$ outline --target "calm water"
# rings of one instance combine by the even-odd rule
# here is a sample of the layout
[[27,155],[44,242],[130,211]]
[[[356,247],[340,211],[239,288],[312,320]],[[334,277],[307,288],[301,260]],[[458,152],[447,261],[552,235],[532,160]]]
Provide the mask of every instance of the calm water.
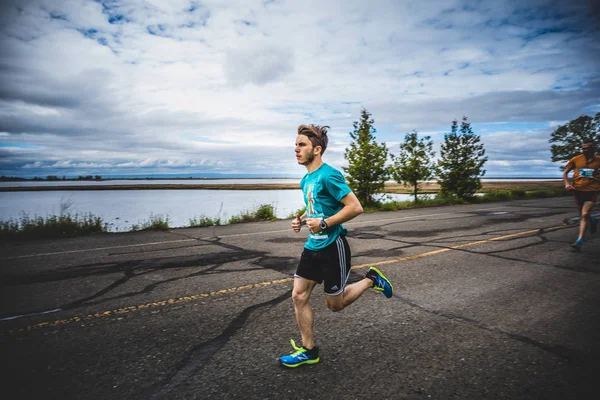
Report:
[[83,180],[79,181],[68,180],[62,181],[32,181],[10,182],[0,182],[0,187],[46,186],[95,186],[118,185],[125,185],[178,184],[188,184],[192,185],[203,184],[261,184],[299,183],[301,179],[294,179],[283,178],[279,179],[182,179],[178,180],[174,179],[129,180],[125,179],[97,181],[87,181]]
[[[30,217],[57,215],[61,214],[61,205],[67,206],[70,214],[92,214],[100,217],[108,224],[111,231],[120,231],[129,230],[132,224],[138,224],[148,221],[152,215],[157,216],[168,217],[170,227],[189,226],[190,219],[201,217],[220,218],[222,223],[226,223],[230,217],[246,211],[252,211],[262,204],[272,204],[278,218],[286,218],[293,212],[304,207],[301,190],[139,190],[63,191],[9,192],[0,192],[0,220],[18,219],[24,214]],[[89,184],[138,183],[245,183],[298,183],[300,179],[229,179],[225,180],[164,180],[158,181],[128,180],[92,182],[84,182]],[[386,198],[399,201],[412,200],[411,196],[404,194],[385,194]],[[22,182],[20,183],[53,185],[68,183],[66,182]],[[85,183],[71,181],[73,185]],[[16,186],[14,182],[4,186]]]
[[[226,223],[230,217],[246,211],[252,211],[262,204],[272,204],[278,218],[286,218],[293,212],[304,207],[301,190],[146,190],[142,191],[132,190],[110,190],[108,191],[51,191],[29,192],[0,192],[0,220],[17,219],[23,215],[44,217],[61,214],[61,205],[68,205],[68,213],[81,215],[91,213],[109,224],[109,231],[120,231],[129,230],[132,224],[139,224],[150,219],[151,215],[168,217],[170,227],[188,227],[190,219],[200,217],[221,218],[222,223]],[[397,200],[409,200],[409,195],[392,194],[387,197]]]
[[301,190],[258,190],[254,191],[218,190],[111,190],[107,191],[51,191],[29,192],[0,192],[0,221],[18,217],[25,213],[31,217],[35,215],[42,216],[59,215],[61,211],[61,204],[69,204],[69,214],[92,214],[100,217],[109,224],[109,230],[114,231],[129,230],[132,224],[137,224],[149,220],[151,215],[169,217],[169,226],[176,227],[188,226],[191,218],[203,216],[213,218],[220,218],[223,224],[233,215],[238,215],[244,211],[252,211],[262,204],[272,204],[278,218],[285,218],[291,213],[303,207]]

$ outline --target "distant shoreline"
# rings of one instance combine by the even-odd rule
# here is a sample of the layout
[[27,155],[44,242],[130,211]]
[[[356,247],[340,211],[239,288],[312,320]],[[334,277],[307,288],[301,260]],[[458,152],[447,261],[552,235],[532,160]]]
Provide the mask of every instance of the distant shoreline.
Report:
[[[196,180],[200,181],[217,180],[252,180],[256,179],[265,180],[301,180],[303,177],[216,177],[173,177],[169,178],[161,177],[129,177],[115,178],[87,179],[68,178],[64,179],[26,178],[12,177],[1,177],[0,182],[38,182],[42,183],[47,182],[81,182],[84,184],[87,182],[124,181],[154,181],[171,180],[192,181]],[[531,181],[548,180],[559,180],[563,178],[561,176],[555,177],[512,177],[485,177],[481,179],[488,179],[512,181],[533,180]]]
[[[100,190],[299,190],[300,186],[296,183],[278,183],[268,184],[264,183],[254,184],[158,184],[154,184],[96,185],[75,185],[53,186],[49,185],[31,186],[22,186],[0,187],[0,192],[51,191],[77,191]],[[557,178],[530,178],[538,181],[528,181],[524,180],[496,182],[482,182],[482,188],[480,192],[496,190],[508,190],[512,189],[533,190],[539,190],[564,187],[562,181]],[[412,193],[412,188],[401,185],[397,183],[388,182],[385,185],[385,193],[409,194]],[[425,182],[420,185],[419,193],[436,193],[440,190],[437,182]],[[558,179],[554,181],[539,181],[539,179]],[[496,178],[499,179],[513,179],[511,178]]]
[[[69,178],[61,179],[31,178],[6,177],[0,178],[0,182],[64,182],[91,182],[114,181],[122,181],[126,180],[135,181],[150,181],[173,180],[189,181],[198,180],[202,181],[211,180],[243,180],[245,179],[250,180],[257,179],[266,180],[287,179],[291,180],[292,179],[299,180],[303,177],[259,177],[255,178],[241,177],[223,177],[225,178],[217,177],[213,178],[209,177],[175,177],[171,178],[157,177],[158,178],[150,177],[145,177],[141,178],[137,177],[112,178],[88,179]],[[540,179],[552,179],[550,178],[537,178]]]

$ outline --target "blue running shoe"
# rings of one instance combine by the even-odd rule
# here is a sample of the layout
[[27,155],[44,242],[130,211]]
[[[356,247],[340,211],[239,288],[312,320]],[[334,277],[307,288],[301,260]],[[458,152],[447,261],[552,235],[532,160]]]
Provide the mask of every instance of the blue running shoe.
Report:
[[317,364],[320,360],[319,355],[319,351],[318,347],[308,350],[302,347],[297,347],[294,340],[290,340],[292,346],[295,350],[289,355],[283,356],[279,359],[282,365],[287,367],[294,368],[304,364]]
[[374,267],[370,267],[369,271],[366,273],[366,277],[372,279],[374,283],[373,289],[378,291],[382,291],[386,298],[391,298],[393,294],[393,286],[389,280],[385,276],[381,271]]
[[582,239],[578,239],[570,246],[573,248],[577,251],[581,251],[581,250],[583,243]]

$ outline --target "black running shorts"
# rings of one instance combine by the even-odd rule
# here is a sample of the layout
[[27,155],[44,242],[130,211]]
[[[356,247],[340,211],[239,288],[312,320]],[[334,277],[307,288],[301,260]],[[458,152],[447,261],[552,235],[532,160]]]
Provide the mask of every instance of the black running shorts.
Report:
[[597,191],[582,191],[576,190],[575,193],[575,202],[578,206],[582,207],[585,202],[590,201],[595,203],[598,197],[599,192]]
[[329,295],[337,295],[342,293],[346,285],[349,276],[351,264],[351,254],[349,245],[344,235],[340,235],[334,242],[322,250],[318,251],[313,251],[305,248],[302,253],[298,267],[295,276],[314,281],[320,284],[324,282],[324,292]]

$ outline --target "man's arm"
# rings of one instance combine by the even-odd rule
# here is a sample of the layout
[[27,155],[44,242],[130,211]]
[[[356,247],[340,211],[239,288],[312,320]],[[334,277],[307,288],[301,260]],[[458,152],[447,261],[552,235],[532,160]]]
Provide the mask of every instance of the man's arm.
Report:
[[573,166],[571,162],[570,161],[567,165],[563,174],[563,179],[564,185],[566,190],[573,190],[574,188],[569,181],[568,175],[571,170],[573,170]]
[[361,204],[359,200],[352,191],[345,196],[341,200],[341,202],[344,206],[339,212],[334,215],[330,217],[325,219],[328,226],[332,226],[341,224],[350,220],[363,213],[363,209]]
[[[325,219],[328,226],[333,226],[341,224],[350,220],[361,214],[363,210],[361,203],[353,192],[350,192],[340,200],[344,206],[338,213]],[[313,233],[321,232],[320,225],[321,218],[306,218],[307,225]]]

